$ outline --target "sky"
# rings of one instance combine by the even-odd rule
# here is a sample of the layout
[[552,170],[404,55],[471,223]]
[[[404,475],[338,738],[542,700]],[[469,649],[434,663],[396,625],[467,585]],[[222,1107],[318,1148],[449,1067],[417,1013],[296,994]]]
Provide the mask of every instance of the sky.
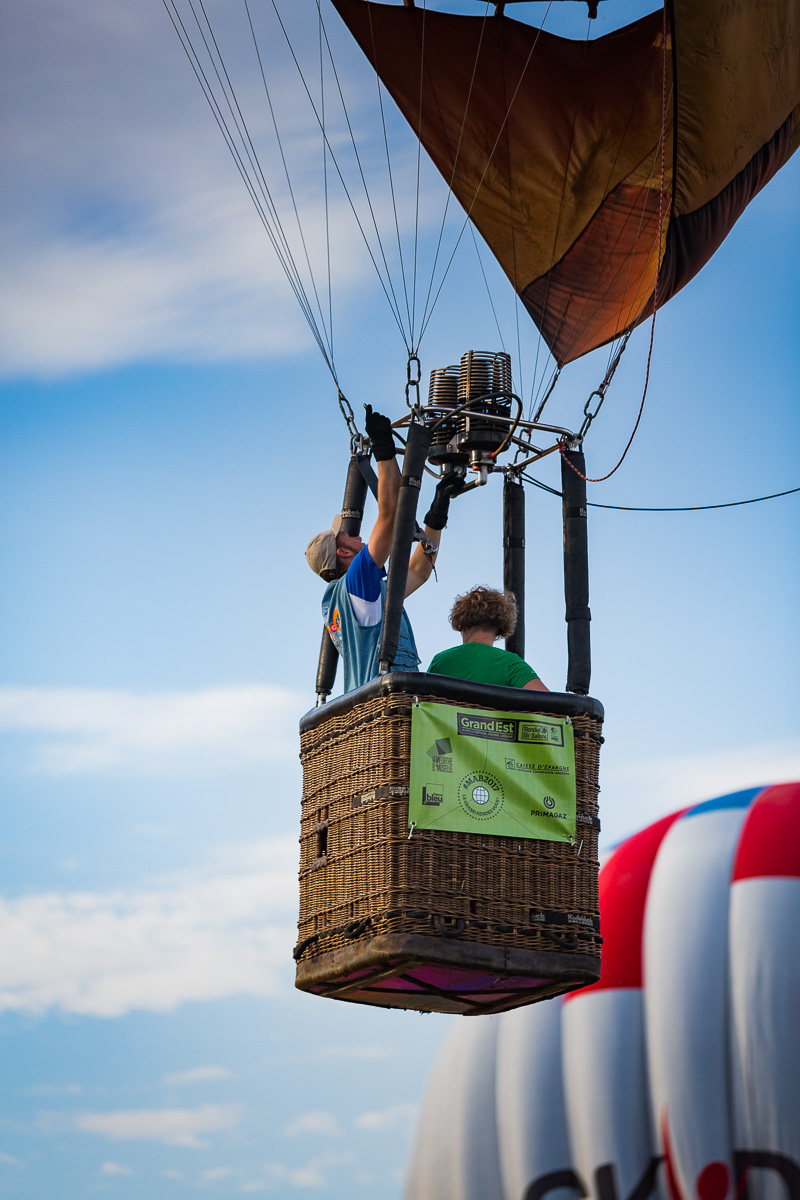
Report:
[[[309,998],[292,989],[300,778],[297,719],[313,705],[321,590],[301,551],[340,507],[349,446],[333,383],[161,5],[108,0],[31,0],[5,8],[0,50],[2,193],[0,304],[0,1054],[0,1195],[22,1200],[219,1195],[397,1198],[428,1068],[452,1018],[387,1012]],[[681,805],[740,788],[798,778],[798,495],[759,504],[697,513],[590,512],[593,691],[607,709],[600,795],[606,846]],[[714,505],[798,487],[796,381],[800,372],[800,257],[795,220],[800,158],[795,158],[751,205],[707,269],[658,315],[643,422],[623,467],[588,493],[596,503],[636,506]],[[368,402],[397,419],[405,409],[406,349],[329,160],[328,218],[335,369],[359,421]],[[528,399],[548,376],[547,353],[488,258],[463,237],[421,345],[422,377],[473,349],[508,348],[520,393]],[[455,640],[446,617],[456,593],[502,579],[500,487],[496,481],[454,502],[437,575],[408,605],[423,662]],[[327,245],[321,136],[275,25],[258,27],[299,213],[327,317]],[[566,659],[559,500],[528,490],[527,656],[550,688],[564,687]],[[324,12],[395,285],[401,288],[374,79],[326,8]],[[300,267],[304,258],[240,4],[209,3]],[[590,476],[604,475],[617,461],[633,427],[644,387],[650,330],[635,334],[585,446]],[[405,265],[413,261],[417,159],[397,117],[386,108]],[[564,371],[549,412],[573,429],[606,366],[603,351]],[[420,165],[419,296],[427,290],[445,199],[425,162]],[[315,3],[297,0],[287,15],[310,80],[319,51]],[[344,163],[349,146],[330,77],[326,90],[331,146]],[[458,215],[448,211],[440,269],[458,238]],[[557,464],[546,458],[534,473],[557,488]],[[583,37],[586,21],[573,10],[557,18]],[[617,10],[623,20],[650,7],[630,3]]]

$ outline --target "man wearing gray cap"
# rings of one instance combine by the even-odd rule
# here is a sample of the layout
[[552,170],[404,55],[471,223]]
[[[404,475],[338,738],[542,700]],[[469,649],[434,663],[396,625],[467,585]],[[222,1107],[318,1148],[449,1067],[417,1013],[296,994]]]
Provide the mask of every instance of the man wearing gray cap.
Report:
[[[328,583],[322,602],[323,620],[344,664],[344,692],[354,690],[378,674],[378,659],[386,585],[385,564],[389,556],[401,477],[389,419],[367,405],[365,426],[378,467],[378,516],[366,545],[361,538],[341,532],[341,517],[337,516],[330,528],[312,538],[306,550],[306,558],[312,569]],[[432,507],[425,519],[425,534],[434,547],[438,547],[442,528],[446,525],[451,489],[439,483]],[[396,670],[416,670],[420,661],[407,615],[403,610],[398,648],[391,667]],[[416,590],[431,576],[435,556],[418,545],[409,563],[406,597]]]

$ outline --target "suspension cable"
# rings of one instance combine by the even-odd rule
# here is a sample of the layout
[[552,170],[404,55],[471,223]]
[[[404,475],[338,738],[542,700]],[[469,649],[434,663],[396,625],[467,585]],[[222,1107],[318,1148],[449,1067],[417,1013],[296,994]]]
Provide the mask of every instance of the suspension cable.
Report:
[[[383,89],[376,65],[375,73],[376,85],[386,159],[388,176],[394,221],[407,318],[408,320],[410,346],[413,347],[413,340],[414,324],[409,297],[396,199],[383,100]],[[377,64],[377,51],[372,20],[372,10],[368,5],[367,13],[373,52],[373,61]],[[417,183],[417,206],[419,195],[419,187]]]
[[[640,512],[685,512],[708,511],[748,505],[800,493],[800,486],[776,493],[737,501],[705,505],[683,506],[642,506],[616,505],[587,501],[587,506],[617,511]],[[556,497],[562,497],[562,492],[523,472],[521,478],[526,482]]]
[[[476,75],[489,11],[489,0],[486,0],[485,8],[462,119],[450,179],[447,185],[447,192],[423,311],[418,346],[422,338],[427,322],[428,310],[445,229],[450,199],[453,194],[453,187]],[[422,101],[422,81],[424,77],[424,19],[426,4],[423,13],[423,37],[421,45],[418,143],[421,147]],[[435,305],[441,285],[434,300]],[[449,268],[449,262],[445,272],[445,278]]]
[[[662,68],[662,123],[660,144],[661,148],[661,174],[659,194],[659,215],[656,248],[656,263],[653,293],[653,308],[644,386],[640,406],[632,432],[620,458],[615,466],[604,476],[593,478],[583,475],[567,457],[562,438],[558,444],[562,460],[569,465],[572,470],[588,482],[602,482],[611,477],[623,463],[635,437],[642,417],[649,384],[656,318],[658,307],[658,291],[663,230],[664,208],[665,158],[667,95],[666,82],[667,44],[667,0],[664,0],[662,22],[662,43],[663,47]],[[627,338],[617,357],[617,364],[627,342]]]
[[[392,312],[407,350],[411,352],[410,340],[406,335],[402,322],[402,318],[374,211],[350,119],[321,11],[320,0],[316,0],[319,17],[330,61],[351,143],[356,161],[379,250],[386,274],[386,286],[380,273],[374,256],[368,244],[355,209],[351,200],[351,206],[374,265],[377,271]],[[280,24],[291,53],[300,74],[301,80],[319,122],[318,115],[283,22],[278,12],[276,0],[272,0],[272,5]],[[337,170],[349,200],[349,192],[337,164]],[[332,158],[336,165],[336,160],[328,142]]]
[[[333,354],[334,339],[333,328],[332,295],[331,252],[329,203],[327,150],[326,139],[323,133],[322,142],[323,186],[324,194],[327,281],[328,287],[329,326],[331,350]],[[324,131],[326,120],[324,65],[322,29],[320,20],[318,27],[318,39],[320,78],[320,109]]]
[[[502,120],[500,128],[487,158],[484,168],[457,239],[430,307],[426,304],[427,315],[422,324],[418,341],[421,341],[441,292],[459,246],[484,180],[492,161],[494,153],[506,127],[513,105],[538,42],[542,29],[538,28],[534,40],[522,69],[513,95]],[[547,19],[553,0],[549,1],[542,26]]]
[[[190,33],[178,9],[176,0],[162,0],[165,10],[237,169],[313,336],[331,374],[336,382],[336,372],[324,333],[319,328],[295,263],[270,192],[263,175],[253,162],[254,150],[248,149],[249,134],[241,129],[235,115],[236,101],[229,98],[194,6],[189,0],[189,8],[199,31],[210,64],[216,76],[226,105],[231,115],[237,136],[242,140],[244,153],[240,151]],[[247,161],[255,173],[255,180],[248,172]]]
[[[252,21],[248,0],[243,0],[244,6],[248,21],[266,98],[290,196],[297,226],[319,313],[324,326],[324,319],[306,242],[292,185],[270,91],[265,74],[261,55]],[[332,329],[328,339],[329,350],[332,358]],[[327,219],[327,202],[326,204],[326,221]],[[202,6],[203,0],[199,0]]]
[[470,230],[475,251],[481,273],[486,289],[489,302],[503,351],[506,351],[505,341],[497,314],[493,298],[485,270],[473,225],[470,223]]

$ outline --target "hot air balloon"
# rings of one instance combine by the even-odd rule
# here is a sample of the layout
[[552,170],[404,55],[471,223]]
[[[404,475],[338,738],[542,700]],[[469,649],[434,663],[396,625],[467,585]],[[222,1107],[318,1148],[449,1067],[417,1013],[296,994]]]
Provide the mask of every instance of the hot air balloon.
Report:
[[[624,841],[606,858],[599,880],[604,947],[601,980],[585,989],[473,1026],[454,1025],[435,1065],[420,1120],[405,1191],[405,1199],[562,1200],[586,1195],[598,1200],[646,1199],[654,1194],[666,1200],[729,1200],[742,1196],[797,1199],[800,1186],[800,784],[788,783],[726,795],[670,815]],[[449,1107],[441,1098],[453,1094],[460,1080],[469,1080],[470,1094]]]
[[[465,350],[459,363],[433,368],[427,402],[421,399],[420,345],[446,276],[438,245],[424,303],[416,304],[417,275],[393,288],[383,241],[371,247],[365,223],[358,224],[407,350],[404,417],[394,422],[407,436],[382,618],[377,678],[330,704],[338,653],[324,627],[316,683],[317,706],[300,724],[304,772],[296,985],[317,994],[356,1002],[464,1013],[492,1013],[579,988],[600,971],[597,893],[597,758],[603,707],[591,697],[585,441],[632,330],[681,289],[713,254],[749,202],[791,155],[800,136],[800,0],[745,4],[722,0],[675,0],[606,36],[577,42],[511,17],[504,2],[456,13],[414,2],[331,1],[448,188],[494,255],[553,355],[553,379],[535,413],[524,411],[506,352]],[[504,585],[524,612],[525,469],[554,451],[561,457],[568,668],[564,691],[524,702],[509,689],[435,681],[421,673],[394,670],[421,479],[427,469],[466,490],[503,476]],[[368,441],[361,436],[333,360],[333,340],[315,282],[305,289],[269,183],[204,6],[189,5],[201,37],[192,39],[178,0],[164,0],[332,374],[352,451],[342,505],[342,532],[358,534],[371,473]],[[542,415],[563,365],[610,343],[607,365],[576,429]],[[467,728],[416,737],[430,707],[441,719],[474,722],[485,742],[509,740],[515,751],[476,772],[460,758],[452,794],[443,777],[447,752],[433,752]],[[301,76],[322,136],[326,198],[331,167],[357,212],[326,117],[325,62],[330,57],[337,92],[343,98],[321,2],[312,11],[319,30],[318,96]],[[516,762],[517,747],[537,741],[571,751],[563,762]],[[250,7],[245,7],[272,123],[278,124]],[[486,823],[513,797],[517,797],[516,826]],[[574,781],[575,792],[541,786],[548,773]],[[524,628],[520,626],[506,647],[524,656]],[[273,2],[280,32],[302,72],[285,23]],[[391,165],[389,179],[398,245],[401,239]],[[547,822],[548,810],[568,822],[560,831]],[[360,179],[366,174],[347,118]],[[287,162],[279,136],[274,164]],[[294,218],[301,219],[287,172]]]

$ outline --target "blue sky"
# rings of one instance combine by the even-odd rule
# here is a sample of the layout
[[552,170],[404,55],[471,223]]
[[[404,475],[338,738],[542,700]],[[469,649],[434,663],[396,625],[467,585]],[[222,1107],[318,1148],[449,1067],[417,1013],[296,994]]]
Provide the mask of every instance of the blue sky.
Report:
[[[6,13],[2,43],[3,275],[0,285],[0,794],[0,1043],[3,1059],[0,1123],[0,1194],[19,1199],[102,1195],[157,1199],[202,1191],[220,1196],[398,1197],[417,1105],[448,1018],[379,1012],[310,999],[292,990],[299,793],[297,718],[312,704],[321,590],[301,556],[309,536],[328,523],[340,503],[348,445],[333,386],[159,4],[131,7],[115,0],[33,0]],[[602,776],[603,838],[610,843],[678,805],[753,785],[798,777],[797,711],[798,497],[748,507],[679,515],[591,511],[594,691],[608,711]],[[795,158],[751,206],[707,269],[658,316],[645,417],[624,467],[589,498],[614,505],[692,505],[743,499],[798,486],[796,384],[800,368],[800,259],[795,220],[800,164]],[[369,401],[396,418],[403,412],[406,353],[342,197],[331,187],[334,323],[339,377],[358,415]],[[500,488],[492,485],[454,503],[438,575],[408,606],[424,661],[454,640],[446,619],[455,592],[501,579]],[[532,490],[528,510],[528,657],[551,688],[563,687],[566,665],[558,500]],[[498,349],[498,335],[471,241],[464,239],[421,349],[423,376],[472,348]],[[269,58],[313,262],[325,264],[319,137],[272,39]],[[649,333],[637,332],[586,447],[590,474],[605,474],[625,445],[641,399]],[[330,19],[381,221],[393,236],[374,123],[374,84]],[[485,258],[493,298],[522,392],[541,379],[546,353],[521,317],[521,372],[513,301]],[[552,418],[573,426],[606,364],[603,354],[566,370],[552,402]],[[390,119],[404,238],[411,235],[415,157]],[[435,179],[423,169],[421,257],[430,266],[443,200]],[[247,68],[238,7],[221,4],[232,62]],[[269,133],[257,85],[245,72],[240,89],[258,132]],[[298,42],[313,51],[316,8],[293,5]],[[556,464],[547,459],[536,474],[557,486]]]

